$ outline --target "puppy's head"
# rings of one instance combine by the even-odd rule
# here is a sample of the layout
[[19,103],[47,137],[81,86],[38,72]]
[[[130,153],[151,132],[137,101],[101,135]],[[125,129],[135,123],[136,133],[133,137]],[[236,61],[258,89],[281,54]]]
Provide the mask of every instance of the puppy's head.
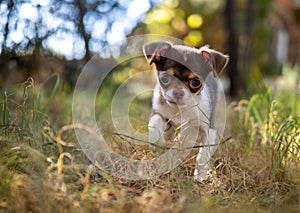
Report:
[[212,71],[216,77],[225,67],[229,60],[228,56],[214,50],[210,49],[206,46],[198,49],[180,45],[173,45],[168,42],[153,42],[144,45],[143,50],[145,56],[149,64],[155,63],[158,76],[158,83],[160,86],[163,97],[166,102],[170,104],[183,105],[188,105],[193,97],[199,94],[203,87],[206,78]]

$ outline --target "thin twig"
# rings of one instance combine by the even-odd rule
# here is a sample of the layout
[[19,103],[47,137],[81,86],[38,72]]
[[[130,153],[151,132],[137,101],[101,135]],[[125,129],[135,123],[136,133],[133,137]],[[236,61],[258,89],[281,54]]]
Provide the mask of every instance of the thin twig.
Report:
[[[144,143],[158,148],[164,149],[179,150],[177,151],[183,150],[199,148],[203,148],[207,147],[218,146],[227,142],[233,138],[231,137],[229,137],[221,141],[220,143],[216,144],[208,144],[192,146],[190,147],[178,148],[163,146],[143,140],[135,138],[131,136],[125,134],[119,133],[112,133],[112,135],[120,136],[121,137],[132,140]],[[126,141],[130,143],[132,142],[128,141]]]

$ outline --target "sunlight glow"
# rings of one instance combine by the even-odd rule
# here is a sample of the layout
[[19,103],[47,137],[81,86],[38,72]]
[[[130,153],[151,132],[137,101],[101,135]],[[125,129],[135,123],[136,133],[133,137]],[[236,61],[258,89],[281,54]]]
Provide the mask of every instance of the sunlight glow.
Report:
[[[84,57],[86,51],[83,38],[78,32],[76,24],[76,11],[73,18],[70,10],[76,10],[75,4],[72,0],[68,0],[69,4],[60,4],[56,5],[50,0],[28,0],[17,4],[16,16],[10,18],[10,29],[6,43],[7,46],[16,47],[25,47],[35,36],[42,37],[42,44],[45,49],[50,49],[56,54],[64,55],[68,59]],[[118,0],[119,7],[112,9],[109,1],[101,3],[96,9],[85,14],[83,22],[86,33],[90,36],[89,47],[92,52],[97,53],[103,48],[103,44],[107,41],[111,44],[124,40],[126,36],[130,32],[137,22],[142,20],[151,6],[149,0]],[[6,23],[7,3],[0,3],[0,14],[6,14],[1,17],[0,23],[3,27]],[[3,40],[3,35],[0,35],[0,45]],[[161,0],[152,0],[153,4],[157,3]],[[87,0],[87,3],[95,2],[93,0]]]
[[37,9],[30,4],[28,3],[24,4],[22,4],[19,10],[19,17],[22,19],[37,20],[38,16]]
[[48,6],[50,2],[50,0],[33,0],[31,1],[33,5],[39,5],[43,7]]
[[20,43],[24,38],[24,36],[23,31],[19,30],[15,31],[10,33],[10,38],[11,38],[13,42],[18,43]]
[[150,4],[148,0],[135,0],[130,2],[129,7],[126,14],[129,18],[134,19],[138,18],[143,14],[147,12],[150,8]]

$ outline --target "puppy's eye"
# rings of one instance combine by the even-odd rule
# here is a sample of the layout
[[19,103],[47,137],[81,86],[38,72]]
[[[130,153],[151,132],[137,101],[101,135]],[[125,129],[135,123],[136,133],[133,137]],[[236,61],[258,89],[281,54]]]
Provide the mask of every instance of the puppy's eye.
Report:
[[160,80],[163,85],[168,86],[171,82],[171,76],[169,74],[165,73],[160,76]]
[[201,87],[202,85],[201,80],[200,82],[199,78],[193,78],[195,79],[191,79],[190,82],[190,87],[193,89],[197,89]]

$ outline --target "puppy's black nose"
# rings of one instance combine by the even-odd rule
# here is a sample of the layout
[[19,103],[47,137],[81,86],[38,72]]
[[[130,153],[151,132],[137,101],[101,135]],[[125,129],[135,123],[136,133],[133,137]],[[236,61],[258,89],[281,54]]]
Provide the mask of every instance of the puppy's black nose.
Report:
[[173,97],[176,99],[181,99],[184,95],[184,91],[181,89],[174,89],[173,92]]

